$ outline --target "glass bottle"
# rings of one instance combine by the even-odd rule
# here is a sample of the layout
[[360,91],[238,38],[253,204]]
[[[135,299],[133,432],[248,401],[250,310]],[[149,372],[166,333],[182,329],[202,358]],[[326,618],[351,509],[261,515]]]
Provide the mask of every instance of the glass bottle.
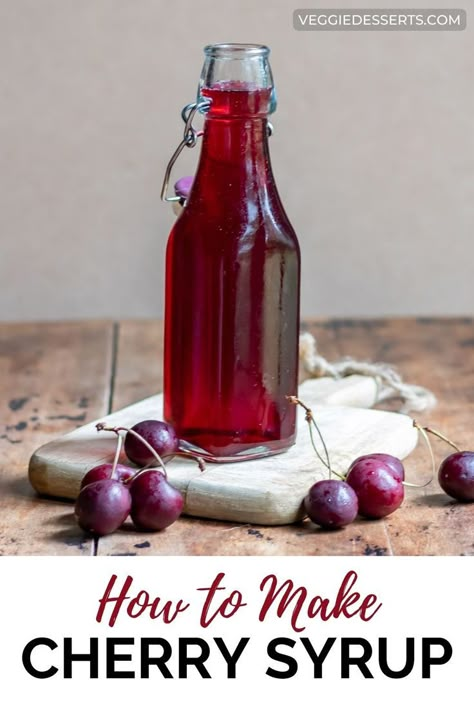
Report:
[[205,47],[205,61],[199,85],[198,102],[207,101],[200,161],[187,201],[170,234],[166,254],[165,355],[164,366],[164,415],[174,426],[185,448],[211,461],[232,461],[270,455],[284,451],[295,442],[296,408],[285,397],[297,392],[300,259],[298,241],[281,203],[274,180],[268,151],[269,115],[275,108],[275,93],[268,58],[269,48],[259,45],[222,44]]

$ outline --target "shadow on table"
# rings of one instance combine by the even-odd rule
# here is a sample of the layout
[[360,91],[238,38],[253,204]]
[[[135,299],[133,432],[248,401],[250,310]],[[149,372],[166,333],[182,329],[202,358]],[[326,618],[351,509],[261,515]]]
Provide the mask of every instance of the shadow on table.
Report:
[[438,508],[453,509],[459,506],[463,506],[463,502],[459,502],[449,498],[446,494],[440,493],[436,493],[432,494],[424,494],[411,501],[411,505],[418,506]]
[[56,527],[54,531],[48,536],[50,540],[63,543],[68,547],[76,547],[79,551],[86,552],[90,552],[91,548],[94,544],[94,539],[79,528],[74,515],[73,507],[71,505],[71,512],[55,516],[52,520]]

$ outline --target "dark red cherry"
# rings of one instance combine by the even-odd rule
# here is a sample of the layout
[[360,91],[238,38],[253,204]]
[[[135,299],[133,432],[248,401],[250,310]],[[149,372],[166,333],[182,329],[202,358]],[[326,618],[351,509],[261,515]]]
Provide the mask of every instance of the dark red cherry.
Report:
[[304,500],[304,507],[307,514],[312,521],[324,528],[331,529],[335,529],[340,528],[352,522],[358,514],[358,502],[357,497],[353,489],[344,481],[331,479],[317,482],[310,489]]
[[359,514],[369,518],[382,518],[394,512],[402,503],[404,496],[404,488],[399,472],[395,472],[393,465],[390,460],[385,460],[383,455],[374,458],[369,455],[365,457],[360,457],[352,464],[347,473],[346,482],[355,490],[359,503]]
[[[113,467],[113,463],[104,463],[94,467],[87,472],[81,482],[81,489],[93,482],[111,478]],[[114,474],[113,479],[125,484],[130,481],[132,477],[136,474],[136,470],[131,467],[121,464],[117,464]]]
[[[178,438],[174,429],[171,425],[165,422],[156,420],[146,420],[136,424],[132,429],[147,441],[150,446],[156,451],[161,458],[165,459],[177,451],[179,444]],[[150,466],[156,463],[156,459],[144,443],[132,434],[129,431],[125,437],[124,444],[125,453],[130,460],[141,467]]]
[[81,489],[75,505],[75,514],[78,524],[86,531],[99,536],[110,534],[122,525],[130,512],[132,500],[128,488],[118,481],[111,479],[102,479],[89,484]]
[[130,485],[130,491],[132,499],[131,516],[134,523],[138,528],[155,531],[164,529],[176,521],[183,510],[184,500],[182,494],[169,483],[162,470],[152,469],[137,475]]
[[438,478],[440,486],[448,495],[457,500],[463,502],[470,502],[474,501],[474,452],[470,451],[453,452],[441,463],[438,474]]

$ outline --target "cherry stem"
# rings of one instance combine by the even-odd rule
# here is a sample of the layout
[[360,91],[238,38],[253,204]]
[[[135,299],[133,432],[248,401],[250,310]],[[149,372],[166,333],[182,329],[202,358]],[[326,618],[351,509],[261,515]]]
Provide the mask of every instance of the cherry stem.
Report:
[[[287,396],[287,399],[293,404],[301,406],[305,412],[305,419],[308,424],[310,435],[311,443],[318,458],[329,471],[329,478],[330,480],[333,473],[340,478],[344,480],[344,477],[336,472],[333,472],[331,467],[329,454],[322,434],[316,422],[311,409],[304,404],[300,399],[295,396]],[[326,458],[326,462],[321,456],[314,441],[312,425],[315,427],[323,447]]]
[[[421,486],[427,486],[434,479],[436,472],[435,460],[431,443],[427,434],[427,428],[421,426],[413,419],[413,426],[421,433],[426,444],[428,448],[430,454],[432,469],[432,476],[430,480],[425,484]],[[407,484],[404,482],[407,485],[416,487],[418,485],[411,484]]]
[[[176,457],[183,457],[195,460],[201,472],[205,472],[206,468],[204,461],[202,458],[189,452],[178,450],[167,456],[170,459]],[[150,469],[149,464],[147,466],[137,472],[137,474],[141,473],[144,470]]]
[[113,432],[120,436],[119,433],[123,431],[128,433],[132,435],[140,441],[153,455],[156,460],[162,468],[167,477],[167,473],[165,465],[161,457],[151,445],[139,434],[135,431],[133,429],[121,426],[122,427],[110,427],[106,425],[106,423],[101,422],[96,425],[97,431],[106,431]]
[[200,456],[192,454],[192,453],[180,450],[176,452],[171,456],[176,456],[189,458],[194,460],[196,461],[201,472],[205,472],[206,468],[204,461]]
[[420,426],[414,419],[413,424],[414,426],[421,431],[427,432],[435,436],[449,445],[457,451],[461,451],[459,447],[455,443],[449,439],[444,435],[438,431],[430,427],[426,426]]
[[121,434],[117,434],[117,444],[114,458],[112,468],[109,479],[113,479],[118,463],[122,448],[123,440],[123,438]]
[[403,481],[402,482],[402,486],[412,488],[424,488],[430,484],[433,480],[431,477],[428,481],[422,484],[416,484],[411,482]]

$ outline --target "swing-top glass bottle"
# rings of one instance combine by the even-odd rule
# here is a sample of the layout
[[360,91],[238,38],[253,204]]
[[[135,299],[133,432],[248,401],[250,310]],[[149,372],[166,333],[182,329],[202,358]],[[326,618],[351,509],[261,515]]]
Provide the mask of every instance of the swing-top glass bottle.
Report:
[[297,393],[300,257],[297,239],[279,198],[271,167],[268,147],[269,115],[275,108],[275,93],[268,58],[269,48],[257,45],[224,44],[205,47],[205,61],[199,85],[198,102],[205,117],[201,152],[197,172],[185,206],[172,229],[167,246],[165,328],[164,417],[174,425],[184,447],[212,461],[230,461],[260,457],[284,451],[295,442],[296,408],[286,397]]

